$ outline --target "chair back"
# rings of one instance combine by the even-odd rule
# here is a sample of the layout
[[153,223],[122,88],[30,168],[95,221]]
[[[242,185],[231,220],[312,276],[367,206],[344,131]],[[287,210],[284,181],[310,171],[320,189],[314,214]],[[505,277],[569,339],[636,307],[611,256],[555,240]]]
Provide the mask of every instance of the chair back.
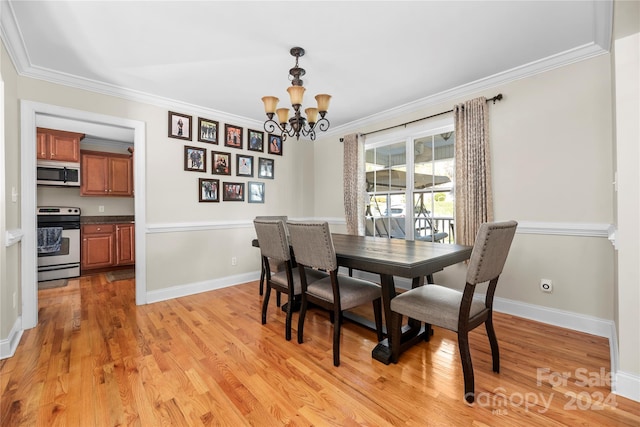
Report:
[[466,281],[469,284],[474,285],[488,281],[497,278],[502,272],[517,226],[517,221],[502,221],[504,222],[482,223],[478,231],[468,266]]
[[290,261],[290,249],[284,222],[279,219],[254,219],[254,225],[256,232],[262,256],[279,261]]
[[338,269],[336,254],[328,224],[327,222],[310,221],[308,222],[288,221],[287,226],[289,230],[291,243],[296,261],[298,263],[308,267],[330,271]]
[[256,216],[255,219],[260,220],[280,220],[284,222],[286,227],[286,223],[288,219],[288,216]]

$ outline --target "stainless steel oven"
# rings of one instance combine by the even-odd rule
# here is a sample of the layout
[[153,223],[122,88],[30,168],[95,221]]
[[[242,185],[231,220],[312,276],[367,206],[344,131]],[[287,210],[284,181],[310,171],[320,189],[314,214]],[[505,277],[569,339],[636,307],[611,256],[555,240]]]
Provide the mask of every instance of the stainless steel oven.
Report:
[[[38,246],[38,281],[43,281],[80,276],[80,208],[74,207],[67,207],[43,206],[37,208],[37,222],[39,239]],[[43,250],[44,245],[40,237],[42,232],[51,231],[56,232],[62,229],[56,245],[48,245],[48,251]]]

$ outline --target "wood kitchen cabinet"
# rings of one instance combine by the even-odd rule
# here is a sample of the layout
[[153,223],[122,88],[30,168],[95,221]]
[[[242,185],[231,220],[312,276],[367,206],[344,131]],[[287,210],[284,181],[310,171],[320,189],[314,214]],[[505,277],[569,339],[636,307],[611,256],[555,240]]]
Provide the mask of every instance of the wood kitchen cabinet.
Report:
[[80,141],[84,138],[85,134],[42,128],[37,128],[37,159],[70,162],[76,163],[80,161]]
[[115,233],[116,233],[115,244],[116,251],[115,256],[115,265],[126,265],[135,264],[135,224],[116,224],[116,228]]
[[89,151],[83,150],[81,154],[81,183],[80,192],[81,196],[102,196],[133,197],[133,164],[131,155]]
[[129,265],[135,264],[135,225],[131,223],[124,223],[120,224],[88,224],[82,225],[82,245],[81,270],[87,270]]
[[115,239],[115,226],[112,224],[93,224],[82,226],[81,259],[81,269],[86,270],[113,266],[115,261],[114,255]]

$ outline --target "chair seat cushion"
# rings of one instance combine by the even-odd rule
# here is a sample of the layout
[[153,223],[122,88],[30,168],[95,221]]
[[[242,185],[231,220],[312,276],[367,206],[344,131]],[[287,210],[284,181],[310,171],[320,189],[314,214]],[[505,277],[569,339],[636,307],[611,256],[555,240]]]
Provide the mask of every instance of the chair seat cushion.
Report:
[[[339,275],[338,279],[341,303],[341,309],[346,310],[372,301],[381,297],[381,288],[378,284],[368,281],[344,275]],[[331,280],[330,276],[309,284],[307,288],[307,293],[322,299],[331,303],[334,301]],[[307,276],[311,270],[307,268]]]
[[[420,321],[448,329],[457,332],[459,314],[463,293],[459,291],[442,286],[430,284],[410,290],[399,295],[392,299],[390,306],[391,310]],[[470,310],[470,319],[485,309],[484,301],[480,301],[473,299]]]
[[[307,279],[307,283],[311,283],[321,279],[329,277],[327,273],[321,271],[315,270],[307,269],[306,274]],[[285,288],[289,287],[288,286],[286,270],[271,275],[271,281],[276,283]],[[298,295],[301,294],[301,285],[299,272],[297,267],[292,269],[292,273],[294,285],[294,295]]]

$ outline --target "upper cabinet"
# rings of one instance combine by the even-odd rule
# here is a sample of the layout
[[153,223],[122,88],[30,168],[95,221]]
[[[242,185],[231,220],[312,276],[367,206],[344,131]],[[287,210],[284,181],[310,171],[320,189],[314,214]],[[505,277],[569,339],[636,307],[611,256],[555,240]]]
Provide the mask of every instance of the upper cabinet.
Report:
[[85,134],[42,128],[37,128],[37,159],[44,160],[49,160],[80,163],[80,141],[84,138]]
[[81,161],[81,183],[80,192],[81,196],[106,196],[133,197],[133,161],[130,155],[102,152],[88,151],[82,150]]

